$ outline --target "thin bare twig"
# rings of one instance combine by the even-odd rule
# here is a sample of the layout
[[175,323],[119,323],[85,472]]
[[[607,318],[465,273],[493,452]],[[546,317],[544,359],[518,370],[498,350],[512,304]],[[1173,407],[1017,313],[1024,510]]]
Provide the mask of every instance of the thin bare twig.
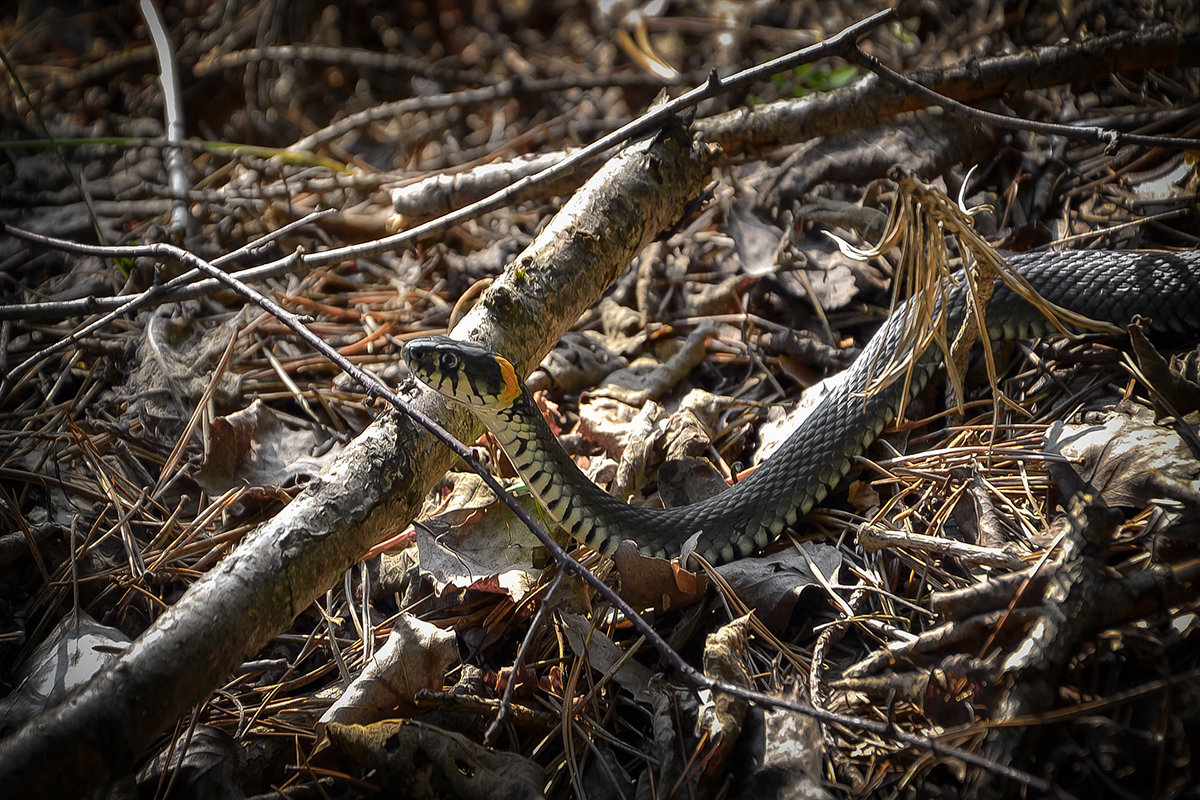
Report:
[[165,164],[169,178],[169,185],[176,197],[172,209],[170,228],[176,235],[182,235],[197,227],[184,198],[191,187],[186,172],[183,149],[179,144],[185,137],[186,128],[184,119],[183,100],[173,44],[166,29],[159,9],[154,0],[140,0],[139,8],[145,20],[153,42],[159,66],[164,105],[166,137],[169,144],[165,152]]
[[860,48],[856,47],[849,53],[852,58],[885,80],[928,102],[1001,128],[1029,131],[1043,135],[1069,138],[1102,143],[1110,151],[1123,144],[1180,149],[1195,149],[1200,143],[1199,139],[1131,134],[1103,127],[1069,125],[1012,117],[975,108],[940,94],[900,74]]
[[[11,370],[6,370],[0,382],[0,400],[6,397],[20,378],[35,366],[74,343],[79,343],[114,320],[172,292],[179,287],[186,286],[204,274],[201,270],[193,269],[163,284],[156,284],[143,292],[127,296],[122,304],[36,353]],[[331,209],[311,213],[214,260],[212,264],[216,266],[253,252],[273,240],[298,227],[331,214]],[[238,279],[244,281],[267,277],[259,268],[250,268],[235,274]]]

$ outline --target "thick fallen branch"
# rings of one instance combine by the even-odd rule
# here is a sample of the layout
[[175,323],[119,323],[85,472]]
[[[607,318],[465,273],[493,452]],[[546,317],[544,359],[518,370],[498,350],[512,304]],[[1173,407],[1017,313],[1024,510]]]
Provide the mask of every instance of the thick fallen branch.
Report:
[[[375,543],[410,522],[428,490],[449,465],[450,455],[427,434],[391,413],[384,415],[344,450],[332,467],[271,521],[261,526],[142,635],[122,658],[64,703],[35,718],[0,744],[0,772],[7,790],[21,797],[64,797],[126,773],[157,736],[208,695],[232,671],[313,602]],[[670,226],[708,179],[708,151],[676,128],[672,133],[630,148],[612,160],[570,201],[459,326],[458,333],[481,339],[526,367],[533,366],[654,235]],[[410,390],[406,394],[418,409],[438,419],[461,438],[472,439],[480,430],[465,411],[446,410],[442,400]]]
[[[1200,29],[1182,30],[1166,25],[1143,31],[1123,33],[981,59],[962,65],[907,74],[906,78],[952,100],[968,103],[1059,85],[1075,85],[1093,81],[1097,75],[1138,73],[1147,69],[1195,65],[1200,48]],[[697,130],[722,149],[722,158],[734,161],[748,160],[759,153],[849,131],[874,128],[882,120],[926,108],[934,103],[872,74],[853,85],[836,90],[731,111],[696,120]],[[544,153],[531,162],[527,157],[452,173],[438,173],[392,192],[396,212],[421,218],[479,199],[511,183],[532,162],[541,169],[566,158],[571,152]],[[521,199],[544,198],[571,186],[569,175],[562,183],[540,183],[521,195]],[[1100,129],[1078,128],[1081,139]],[[944,125],[941,111],[929,124]],[[1104,130],[1114,138],[1124,138],[1120,132]]]
[[[1131,32],[982,59],[961,66],[913,73],[906,77],[942,96],[962,102],[973,102],[1018,92],[1092,81],[1099,76],[1140,72],[1148,69],[1194,66],[1200,53],[1200,29],[1181,30],[1165,24],[1146,31]],[[852,86],[799,99],[774,102],[753,109],[745,108],[697,121],[697,129],[733,158],[745,158],[780,147],[843,131],[873,126],[881,119],[927,107],[932,103],[872,74]]]

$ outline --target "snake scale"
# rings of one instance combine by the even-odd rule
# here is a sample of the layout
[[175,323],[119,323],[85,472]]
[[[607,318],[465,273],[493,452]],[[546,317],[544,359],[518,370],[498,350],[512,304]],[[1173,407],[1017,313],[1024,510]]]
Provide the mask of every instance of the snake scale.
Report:
[[[690,505],[664,509],[628,505],[590,482],[560,447],[510,362],[480,345],[434,336],[411,340],[402,355],[415,376],[436,391],[471,408],[496,438],[546,511],[575,539],[608,555],[625,539],[632,539],[646,554],[675,556],[690,538],[696,553],[717,564],[760,550],[817,504],[844,478],[853,462],[894,418],[904,399],[904,381],[896,381],[884,389],[862,395],[874,372],[899,348],[908,301],[897,310],[867,344],[840,384],[828,394],[783,445],[748,477],[722,493]],[[1114,252],[1083,250],[1012,255],[1008,263],[1047,301],[1090,318],[1124,327],[1136,314],[1148,318],[1152,332],[1188,335],[1200,332],[1200,250],[1173,253],[1153,251]],[[1000,281],[986,311],[991,340],[1027,338],[1054,331],[1044,316]],[[942,359],[940,349],[933,345],[915,359],[909,395],[921,390]],[[945,301],[948,330],[954,332],[965,317],[966,291],[962,282],[949,286]]]

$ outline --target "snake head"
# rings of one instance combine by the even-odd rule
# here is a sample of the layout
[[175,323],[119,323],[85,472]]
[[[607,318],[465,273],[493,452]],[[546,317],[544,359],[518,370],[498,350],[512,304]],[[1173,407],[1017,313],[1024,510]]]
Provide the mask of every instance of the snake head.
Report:
[[415,339],[403,346],[402,357],[416,378],[443,396],[472,407],[504,408],[512,404],[522,393],[522,385],[511,362],[498,354],[477,343],[456,340],[440,335]]

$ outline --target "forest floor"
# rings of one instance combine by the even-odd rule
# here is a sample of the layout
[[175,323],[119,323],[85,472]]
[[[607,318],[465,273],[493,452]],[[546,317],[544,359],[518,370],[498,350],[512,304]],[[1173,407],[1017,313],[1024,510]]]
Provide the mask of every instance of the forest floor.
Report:
[[[411,381],[399,354],[406,341],[451,329],[486,337],[517,365],[563,446],[593,481],[639,504],[677,505],[718,491],[768,456],[828,377],[846,368],[890,312],[894,275],[910,265],[953,263],[976,233],[999,251],[1195,249],[1200,235],[1198,152],[1179,142],[1200,135],[1200,13],[1193,2],[916,3],[863,30],[861,52],[986,115],[957,112],[883,78],[851,48],[741,81],[731,76],[833,36],[886,7],[822,1],[363,3],[162,3],[166,39],[156,39],[139,8],[18,3],[0,16],[0,536],[0,777],[16,796],[354,797],[382,790],[399,796],[649,798],[1062,796],[1197,797],[1191,754],[1200,744],[1200,465],[1194,357],[1175,374],[1116,335],[995,345],[993,379],[977,356],[952,380],[942,371],[815,509],[763,553],[716,568],[619,554],[616,563],[572,542],[566,549],[641,616],[579,576],[454,459],[286,324],[291,319],[447,426],[545,523],[494,439]],[[699,86],[707,96],[637,133],[623,163],[615,146],[577,154],[663,102]],[[190,269],[233,272],[290,317]],[[713,688],[714,679],[765,695],[749,702]]]

